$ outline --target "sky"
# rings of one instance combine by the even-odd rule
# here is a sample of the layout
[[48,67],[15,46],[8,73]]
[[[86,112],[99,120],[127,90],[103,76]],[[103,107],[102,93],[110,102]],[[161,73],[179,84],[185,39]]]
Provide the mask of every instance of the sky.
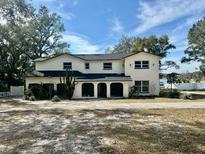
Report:
[[172,60],[181,66],[179,70],[170,69],[165,72],[181,72],[181,73],[197,71],[199,64],[195,62],[191,62],[190,64],[181,64],[180,60],[184,55],[184,51],[188,45],[187,40],[188,31],[192,26],[195,23],[205,15],[205,0],[32,0],[34,7],[38,9],[41,4],[46,5],[50,12],[54,12],[61,16],[65,27],[65,31],[63,34],[63,40],[70,44],[70,49],[71,53],[76,54],[82,53],[86,54],[95,53],[95,54],[104,53],[106,48],[110,47],[111,48],[118,42],[122,35],[142,37],[153,35],[160,36],[165,34],[169,36],[170,42],[176,46],[176,49],[170,51],[165,60]]

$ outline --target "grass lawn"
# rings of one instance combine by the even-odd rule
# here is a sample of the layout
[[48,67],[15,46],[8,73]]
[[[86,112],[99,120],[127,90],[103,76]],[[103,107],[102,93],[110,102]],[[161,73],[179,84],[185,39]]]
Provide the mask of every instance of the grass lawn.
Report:
[[[48,109],[43,109],[33,106],[39,110],[30,109],[25,111],[16,110],[14,111],[7,111],[0,113],[0,153],[47,153],[45,154],[59,153],[114,153],[118,154],[123,153],[181,153],[205,153],[205,109],[166,109],[146,110],[142,109],[138,110],[76,110],[74,111],[63,109],[52,108]],[[11,101],[9,106],[15,106]],[[24,102],[18,106],[25,106]]]

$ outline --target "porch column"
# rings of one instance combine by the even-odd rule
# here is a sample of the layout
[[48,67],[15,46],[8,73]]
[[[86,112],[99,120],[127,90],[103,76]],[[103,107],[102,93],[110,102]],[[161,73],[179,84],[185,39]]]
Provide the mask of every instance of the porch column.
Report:
[[54,91],[57,91],[57,85],[58,84],[54,83]]
[[128,83],[123,83],[123,97],[128,97],[129,95],[129,88]]
[[110,85],[111,83],[109,81],[107,84],[106,82],[107,92],[107,98],[110,98]]
[[94,97],[97,98],[98,96],[98,83],[96,82],[92,83],[94,84]]

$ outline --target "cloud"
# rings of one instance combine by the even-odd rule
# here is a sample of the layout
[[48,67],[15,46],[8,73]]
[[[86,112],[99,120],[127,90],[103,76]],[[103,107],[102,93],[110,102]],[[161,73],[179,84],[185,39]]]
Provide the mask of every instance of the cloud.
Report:
[[122,25],[122,24],[119,20],[118,18],[113,18],[111,21],[112,25],[111,30],[114,32],[120,33],[123,32],[124,28]]
[[139,26],[133,31],[137,34],[145,32],[150,29],[156,27],[160,25],[174,21],[177,19],[191,15],[195,15],[200,13],[205,10],[205,5],[204,0],[188,0],[184,1],[180,0],[171,0],[167,1],[163,0],[158,0],[154,1],[140,1],[139,4],[139,8],[138,13],[136,17],[139,21]]
[[185,29],[189,28],[195,23],[201,19],[202,19],[203,15],[195,15],[197,16],[193,16],[186,18],[186,20],[182,23],[178,24],[175,29],[174,28],[172,32],[178,32]]
[[63,37],[63,41],[64,41],[70,44],[70,50],[72,53],[79,54],[94,54],[98,53],[98,52],[101,47],[98,45],[93,44],[89,42],[87,37],[85,36],[73,33],[69,34],[64,34]]
[[65,20],[70,20],[74,18],[72,17],[76,17],[75,16],[72,12],[68,11],[68,7],[69,9],[73,7],[74,7],[78,4],[78,0],[34,0],[33,3],[36,8],[39,8],[40,5],[46,5],[51,12],[55,12],[56,13],[60,16]]

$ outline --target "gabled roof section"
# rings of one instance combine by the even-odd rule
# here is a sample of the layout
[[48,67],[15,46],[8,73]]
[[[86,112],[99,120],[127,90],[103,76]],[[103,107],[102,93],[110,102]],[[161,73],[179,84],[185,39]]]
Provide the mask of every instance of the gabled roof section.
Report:
[[[35,59],[34,62],[43,61],[44,61],[54,58],[64,55],[69,55],[86,61],[91,61],[106,60],[120,60],[133,55],[141,53],[141,52],[137,52],[139,53],[121,53],[105,54],[76,54],[64,53],[54,56],[42,58]],[[145,52],[142,53],[144,53],[153,55],[158,57],[160,57],[151,53]]]

